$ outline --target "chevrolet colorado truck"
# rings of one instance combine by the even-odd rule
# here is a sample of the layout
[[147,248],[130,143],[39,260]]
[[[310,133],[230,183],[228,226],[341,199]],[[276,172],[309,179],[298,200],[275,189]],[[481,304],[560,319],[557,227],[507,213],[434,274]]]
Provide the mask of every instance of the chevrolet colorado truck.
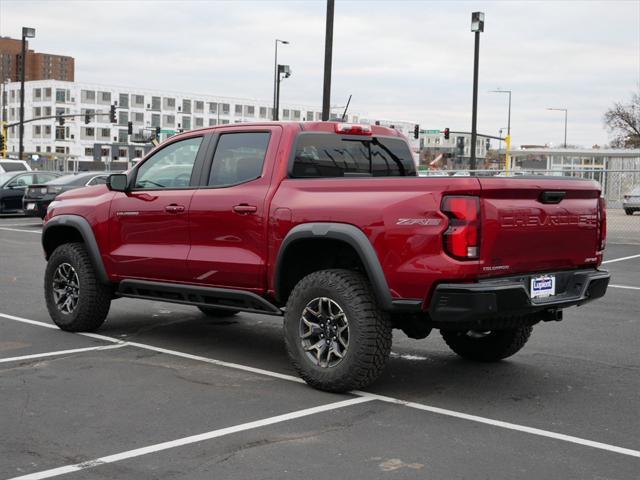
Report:
[[562,310],[604,296],[610,275],[600,268],[606,237],[605,205],[597,182],[565,177],[419,177],[407,141],[399,132],[385,127],[331,122],[271,122],[222,126],[191,131],[171,137],[125,174],[112,174],[106,184],[61,193],[48,207],[42,238],[46,258],[45,297],[50,316],[63,331],[96,331],[106,319],[112,299],[127,297],[192,305],[208,316],[230,316],[242,311],[283,316],[285,345],[292,364],[301,377],[312,386],[326,391],[346,391],[368,385],[379,376],[390,354],[393,328],[400,329],[412,338],[423,338],[437,328],[452,351],[472,361],[496,361],[513,355],[523,347],[537,322],[562,320]]

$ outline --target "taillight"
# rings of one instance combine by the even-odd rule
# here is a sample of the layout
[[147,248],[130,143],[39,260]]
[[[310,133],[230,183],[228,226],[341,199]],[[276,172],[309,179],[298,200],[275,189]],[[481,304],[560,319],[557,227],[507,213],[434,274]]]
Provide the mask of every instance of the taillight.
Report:
[[598,250],[601,251],[605,249],[606,243],[606,201],[603,197],[599,197],[598,202],[599,233],[598,240]]
[[472,196],[444,196],[441,209],[449,218],[449,225],[443,236],[445,251],[451,256],[458,259],[477,259],[479,255],[480,202],[478,197]]

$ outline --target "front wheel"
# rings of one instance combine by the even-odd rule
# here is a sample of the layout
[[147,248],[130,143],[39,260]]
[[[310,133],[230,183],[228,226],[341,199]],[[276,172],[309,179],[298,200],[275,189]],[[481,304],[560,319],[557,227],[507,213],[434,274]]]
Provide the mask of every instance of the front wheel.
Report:
[[443,338],[450,349],[460,356],[470,360],[486,362],[495,362],[511,356],[518,352],[525,345],[529,338],[532,331],[531,325],[519,328],[502,330],[486,331],[466,330],[468,331],[441,331]]
[[336,269],[314,272],[303,278],[296,286],[288,299],[284,322],[284,333],[287,352],[294,367],[302,378],[311,386],[324,391],[341,392],[365,387],[377,379],[385,365],[391,350],[392,338],[391,324],[387,316],[378,306],[366,278],[357,272]]
[[633,212],[635,212],[631,209],[626,209],[624,210],[627,216],[628,215],[633,215]]
[[109,311],[111,300],[111,292],[109,287],[98,280],[84,243],[67,243],[56,248],[50,257],[45,272],[45,297],[47,308],[51,318],[58,327],[67,331],[94,331],[102,325]]

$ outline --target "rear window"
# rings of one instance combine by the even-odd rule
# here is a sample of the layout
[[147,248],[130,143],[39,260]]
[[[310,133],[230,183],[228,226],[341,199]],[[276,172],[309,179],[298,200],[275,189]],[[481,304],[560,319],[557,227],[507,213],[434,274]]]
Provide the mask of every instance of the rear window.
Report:
[[4,161],[6,162],[0,162],[0,167],[6,172],[27,171],[27,168],[24,163],[20,162],[8,162]]
[[353,176],[395,177],[400,176],[416,176],[416,169],[412,155],[406,142],[398,138],[376,137],[364,137],[360,138],[330,134],[322,134],[309,133],[300,135],[297,142],[295,156],[292,171],[292,177],[299,178],[319,178]]

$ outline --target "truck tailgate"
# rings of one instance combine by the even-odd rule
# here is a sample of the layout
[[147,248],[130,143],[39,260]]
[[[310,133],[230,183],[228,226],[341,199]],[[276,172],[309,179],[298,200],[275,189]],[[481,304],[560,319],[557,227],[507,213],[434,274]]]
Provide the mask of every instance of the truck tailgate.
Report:
[[569,269],[600,264],[602,254],[599,250],[600,220],[599,207],[600,187],[595,181],[579,180],[565,177],[553,178],[480,178],[482,205],[482,224],[480,254],[482,262],[482,274],[489,276],[528,272],[539,272]]

